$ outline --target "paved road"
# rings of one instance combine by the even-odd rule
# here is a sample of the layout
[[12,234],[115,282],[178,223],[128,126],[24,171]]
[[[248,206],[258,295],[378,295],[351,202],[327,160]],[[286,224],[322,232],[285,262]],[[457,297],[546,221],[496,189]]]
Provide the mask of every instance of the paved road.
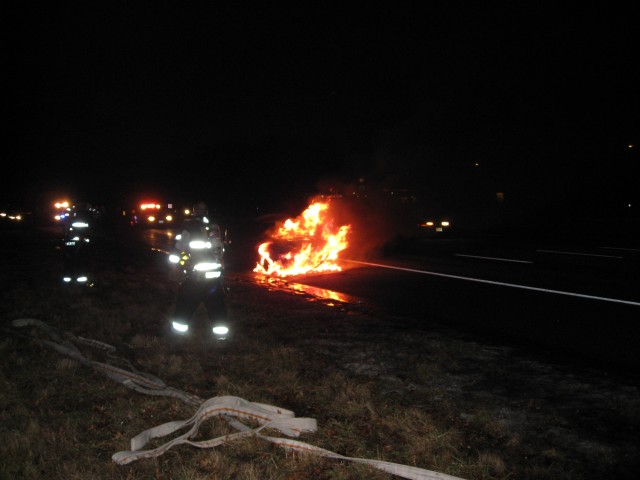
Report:
[[432,240],[410,254],[398,254],[371,260],[354,259],[346,263],[347,269],[339,274],[306,278],[300,282],[357,296],[375,304],[390,315],[399,316],[414,324],[433,322],[504,340],[525,348],[545,350],[549,353],[594,362],[613,369],[638,370],[640,365],[640,350],[637,346],[640,330],[640,249],[610,245],[589,248],[567,245],[539,245],[465,240],[443,241]]

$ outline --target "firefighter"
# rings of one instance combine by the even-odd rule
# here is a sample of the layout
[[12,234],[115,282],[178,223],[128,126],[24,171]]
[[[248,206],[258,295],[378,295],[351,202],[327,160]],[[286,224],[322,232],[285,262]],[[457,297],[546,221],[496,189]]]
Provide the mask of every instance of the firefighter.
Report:
[[184,335],[189,333],[192,317],[201,303],[205,305],[213,336],[218,340],[226,340],[230,335],[224,293],[223,275],[224,269],[224,245],[221,237],[220,226],[207,218],[208,210],[205,202],[199,202],[194,205],[191,217],[185,220],[175,239],[175,246],[168,259],[178,274],[179,289],[171,322],[171,330],[178,334]]
[[66,284],[80,284],[89,286],[93,286],[90,276],[89,267],[89,255],[91,247],[92,234],[94,225],[94,218],[91,214],[90,207],[76,205],[67,209],[63,229],[63,282]]

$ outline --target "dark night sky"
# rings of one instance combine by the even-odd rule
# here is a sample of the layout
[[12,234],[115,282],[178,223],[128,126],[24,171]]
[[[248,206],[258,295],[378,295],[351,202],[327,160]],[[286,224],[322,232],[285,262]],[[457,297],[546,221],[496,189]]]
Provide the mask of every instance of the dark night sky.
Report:
[[523,205],[578,201],[587,203],[604,198],[613,205],[637,197],[638,155],[626,146],[637,141],[640,129],[638,61],[640,50],[638,9],[583,5],[573,10],[506,2],[490,6],[447,2],[447,6],[426,6],[432,2],[323,2],[321,6],[237,2],[200,9],[156,2],[144,6],[130,1],[26,6],[3,15],[8,108],[9,138],[3,157],[9,164],[1,181],[4,198],[33,198],[48,190],[71,191],[94,202],[117,202],[128,193],[143,190],[230,204],[273,204],[311,192],[330,181],[347,183],[363,175],[371,185],[407,187],[436,202],[446,198],[460,206],[475,201],[473,196],[502,191]]

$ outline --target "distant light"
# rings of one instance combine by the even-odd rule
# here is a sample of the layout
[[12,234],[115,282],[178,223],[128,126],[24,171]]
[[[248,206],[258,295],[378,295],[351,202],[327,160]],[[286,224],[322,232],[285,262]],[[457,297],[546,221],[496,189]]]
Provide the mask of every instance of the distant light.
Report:
[[209,279],[214,278],[218,278],[221,276],[221,272],[219,271],[208,271],[206,272],[205,273],[205,278]]
[[189,209],[185,209],[184,212],[185,215],[190,215],[190,211]]
[[634,144],[629,144],[628,147],[630,149],[634,148]]
[[72,282],[71,281],[71,277],[63,277],[63,281],[66,283]]
[[155,221],[155,217],[153,216],[149,216],[148,219],[149,222],[153,222]]
[[169,254],[169,262],[172,263],[178,263],[179,261],[179,256],[171,254],[170,256]]
[[85,222],[74,222],[73,224],[72,222],[72,227],[79,228],[85,228],[89,226],[89,224]]
[[225,326],[214,326],[212,330],[214,334],[219,335],[225,335],[229,332],[229,328]]
[[76,279],[77,281],[78,282],[83,283],[87,281],[89,279],[85,276],[81,276]]
[[479,167],[480,163],[479,165],[479,162],[475,162],[474,165],[475,167]]
[[631,208],[632,206],[632,205],[630,202],[628,205],[628,208]]
[[448,221],[443,221],[442,220],[441,225],[446,227],[450,225],[450,222]]
[[151,203],[144,203],[140,205],[140,207],[142,210],[151,209],[159,209],[161,208],[159,204]]
[[173,329],[180,333],[185,333],[188,331],[189,327],[187,324],[184,324],[179,322],[173,321],[172,324]]
[[172,221],[173,219],[172,215],[167,215],[166,218],[167,221]]

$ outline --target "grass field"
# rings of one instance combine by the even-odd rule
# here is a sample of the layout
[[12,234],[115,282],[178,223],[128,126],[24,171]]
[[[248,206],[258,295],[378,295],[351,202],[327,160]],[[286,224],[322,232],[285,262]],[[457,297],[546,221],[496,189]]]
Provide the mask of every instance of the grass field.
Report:
[[[357,463],[292,453],[253,436],[207,450],[180,445],[155,459],[142,459],[123,466],[112,462],[112,454],[129,448],[130,438],[161,423],[191,418],[196,408],[175,398],[146,395],[130,389],[41,342],[47,337],[37,327],[14,328],[10,322],[23,318],[38,319],[60,331],[114,345],[117,356],[130,362],[136,369],[160,377],[169,386],[205,399],[225,395],[277,406],[318,421],[317,433],[303,433],[299,440],[350,457],[375,459],[428,469],[467,479],[557,479],[636,478],[639,461],[640,394],[634,381],[614,378],[606,372],[572,368],[525,356],[508,347],[468,338],[426,321],[420,330],[404,328],[402,319],[384,318],[360,305],[344,305],[258,284],[250,273],[232,272],[227,277],[227,300],[235,334],[229,342],[216,346],[207,333],[203,310],[197,312],[199,333],[177,342],[165,329],[178,286],[169,280],[157,254],[133,253],[118,245],[102,243],[94,260],[96,280],[94,288],[68,288],[60,283],[61,257],[55,238],[48,232],[32,231],[26,240],[16,231],[2,231],[1,354],[0,475],[2,479],[346,479],[392,479],[391,474]],[[210,419],[201,428],[196,439],[203,440],[236,431],[221,419]],[[110,361],[102,350],[78,346],[86,358],[100,362]]]

